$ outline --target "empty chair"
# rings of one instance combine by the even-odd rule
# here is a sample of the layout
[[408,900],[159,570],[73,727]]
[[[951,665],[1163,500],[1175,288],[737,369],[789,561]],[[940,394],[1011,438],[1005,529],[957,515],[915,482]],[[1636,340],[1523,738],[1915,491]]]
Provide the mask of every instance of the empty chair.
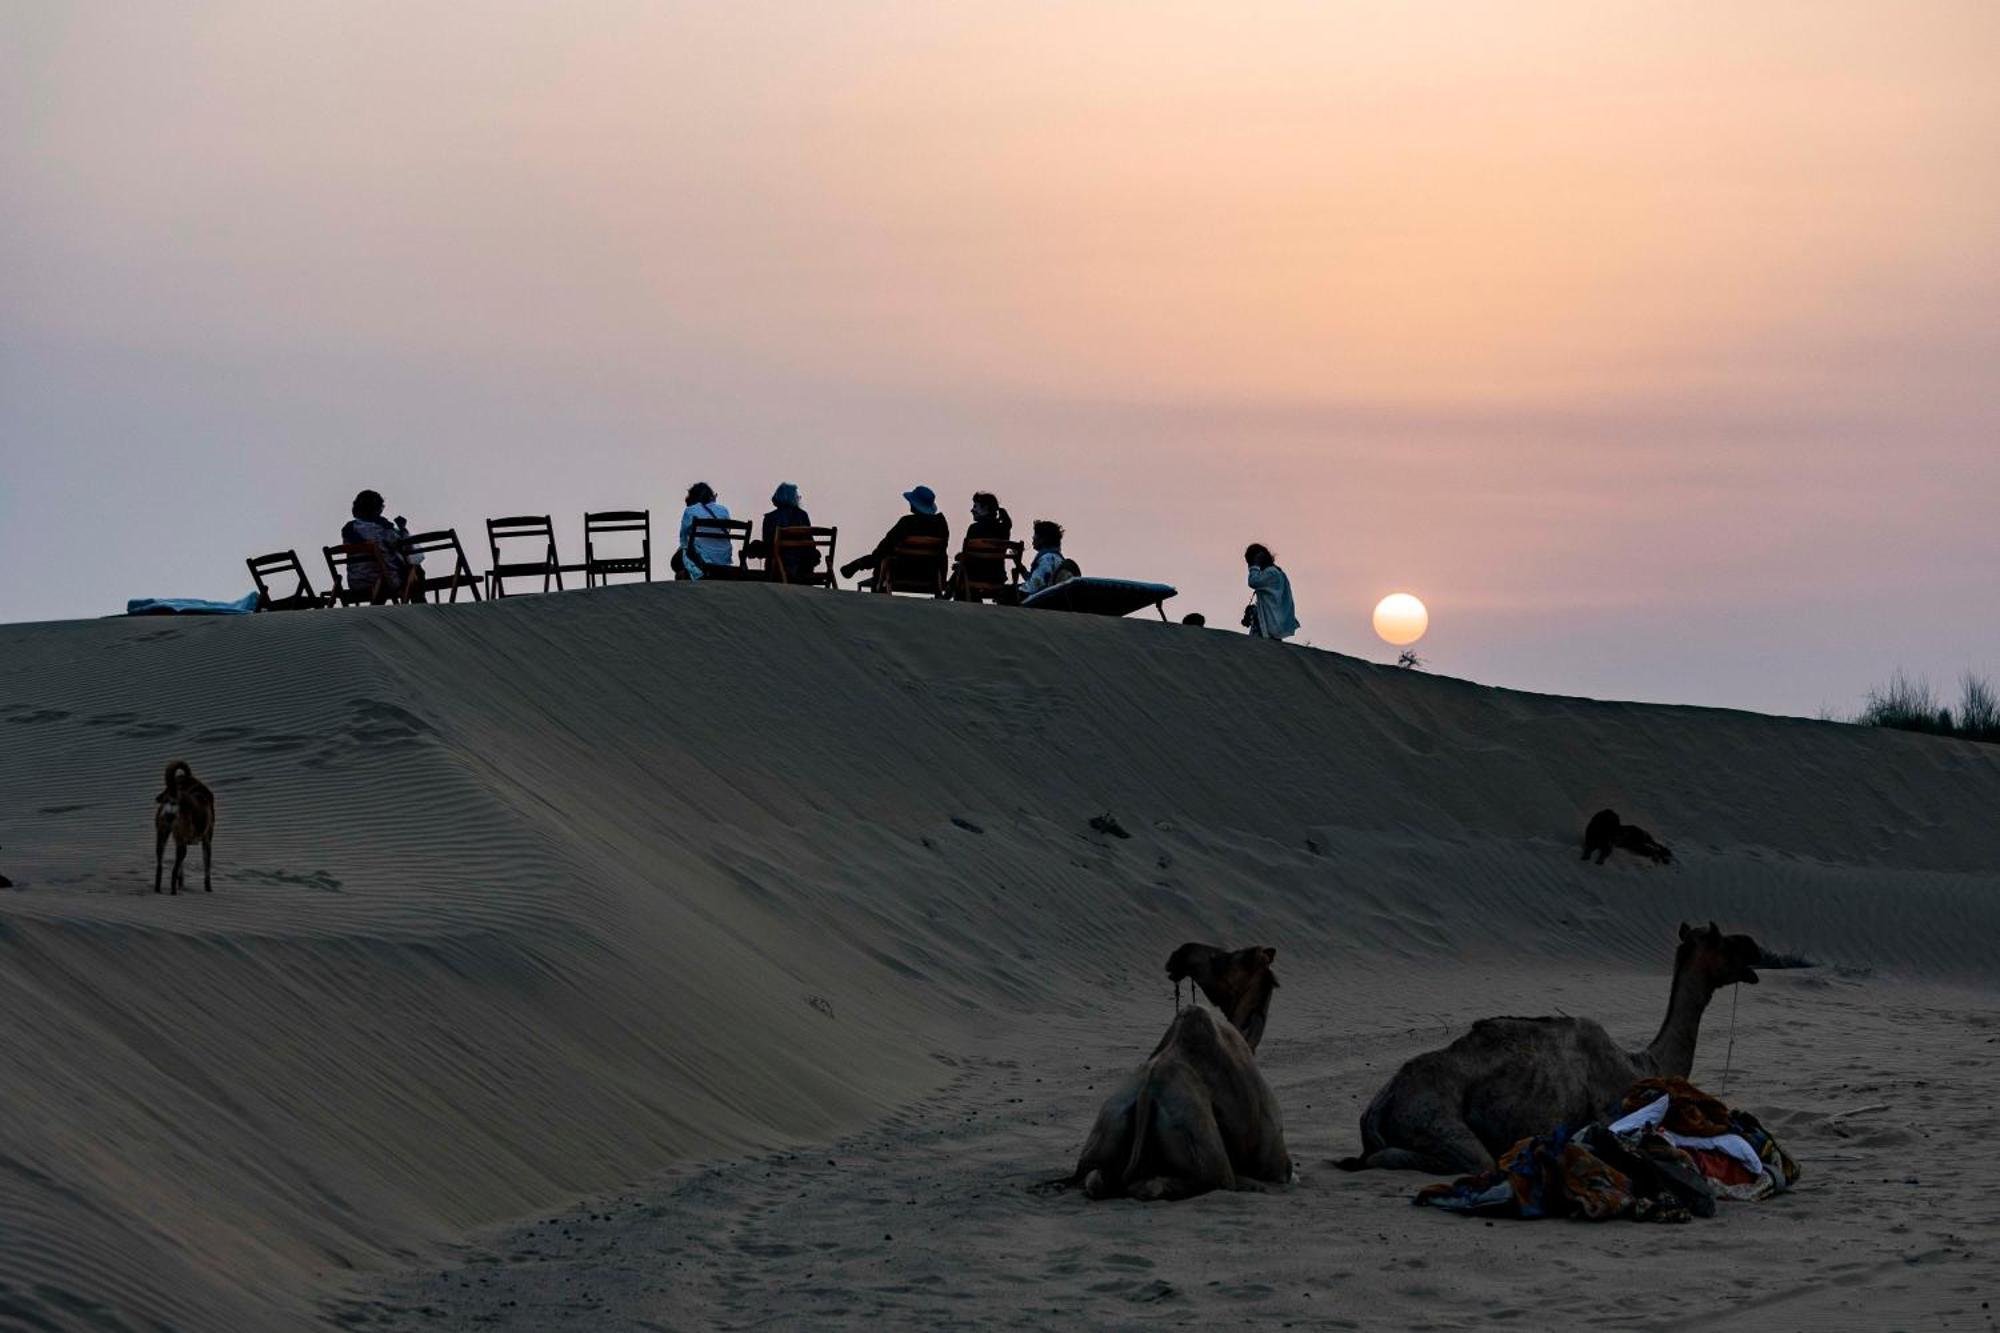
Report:
[[838,586],[835,562],[838,528],[810,526],[773,527],[768,550],[766,578],[781,583],[833,588]]
[[[322,547],[332,584],[329,599],[343,606],[378,604],[401,599],[402,594],[379,542],[368,540]],[[358,568],[366,572],[366,587],[350,587],[346,578],[351,562],[358,562]]]
[[[650,581],[652,576],[650,537],[650,510],[635,511],[604,511],[584,514],[586,587],[608,586],[612,575],[638,574],[642,581]],[[624,544],[621,534],[639,533],[639,554],[635,556],[618,556],[600,552],[599,539],[608,535],[613,537],[612,545]]]
[[[508,595],[505,580],[509,578],[541,578],[543,592],[564,589],[562,573],[581,571],[582,565],[563,566],[559,560],[553,535],[551,515],[506,517],[486,520],[492,561],[487,576],[488,595],[496,598]],[[542,544],[542,555],[537,559],[503,561],[501,545],[503,541],[528,543],[527,549],[532,550],[536,541]]]
[[[420,601],[427,593],[431,602],[456,601],[459,589],[466,589],[474,601],[481,600],[481,578],[473,572],[454,529],[444,529],[409,535],[402,544],[406,558],[423,567],[423,585],[417,596]],[[424,558],[432,555],[448,553],[451,557],[450,570],[440,571],[432,567]],[[441,595],[449,590],[449,598]]]
[[989,599],[1005,599],[1017,588],[1023,575],[1022,563],[1026,546],[1022,541],[968,536],[964,541],[952,574],[951,595],[958,600],[974,602]]
[[[262,611],[321,608],[330,605],[333,598],[314,591],[295,549],[246,559],[246,563],[257,590],[257,610]],[[295,580],[295,591],[283,596],[273,596],[266,578],[278,579],[289,576]]]

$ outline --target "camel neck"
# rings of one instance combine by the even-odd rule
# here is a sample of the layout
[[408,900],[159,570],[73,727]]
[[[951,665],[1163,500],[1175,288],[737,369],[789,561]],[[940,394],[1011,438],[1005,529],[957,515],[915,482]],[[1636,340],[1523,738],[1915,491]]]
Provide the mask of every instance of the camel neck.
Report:
[[1690,967],[1676,967],[1664,1022],[1643,1054],[1656,1076],[1676,1076],[1685,1078],[1690,1072],[1696,1048],[1702,1015],[1713,994],[1713,987],[1695,975]]

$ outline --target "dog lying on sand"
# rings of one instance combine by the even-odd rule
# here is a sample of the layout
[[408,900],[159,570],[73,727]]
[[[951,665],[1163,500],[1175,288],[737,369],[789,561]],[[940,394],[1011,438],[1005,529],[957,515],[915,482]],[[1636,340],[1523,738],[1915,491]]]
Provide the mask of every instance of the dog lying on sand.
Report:
[[175,840],[176,852],[168,892],[177,894],[184,883],[184,864],[189,846],[197,841],[202,845],[204,892],[212,891],[210,880],[211,846],[215,823],[215,802],[213,792],[196,778],[186,761],[170,762],[165,771],[164,788],[156,798],[156,865],[155,892],[160,893],[165,844],[170,836]]
[[1604,808],[1591,818],[1584,833],[1582,859],[1588,860],[1595,853],[1598,865],[1602,865],[1614,849],[1622,850],[1649,858],[1659,864],[1671,864],[1673,859],[1670,849],[1656,840],[1645,830],[1635,825],[1623,824],[1614,810]]

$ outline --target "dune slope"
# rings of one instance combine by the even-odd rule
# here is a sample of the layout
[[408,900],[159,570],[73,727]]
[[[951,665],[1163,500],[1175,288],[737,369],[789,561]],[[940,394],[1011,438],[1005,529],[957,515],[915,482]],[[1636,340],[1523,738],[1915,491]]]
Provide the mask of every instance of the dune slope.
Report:
[[[1289,963],[1361,971],[1533,957],[1653,966],[1677,918],[1716,918],[1780,948],[1890,974],[1990,985],[2000,906],[2000,748],[1746,714],[1523,695],[1187,628],[751,586],[656,585],[473,606],[0,627],[0,867],[17,886],[0,894],[0,1056],[8,1121],[0,1156],[0,1319],[40,1328],[276,1327],[308,1318],[310,1293],[350,1272],[407,1265],[447,1238],[686,1158],[829,1137],[941,1087],[967,1035],[1053,1013],[1086,1020],[1109,995],[1159,987],[1158,962],[1180,938],[1279,942]],[[150,798],[177,756],[218,790],[215,893],[152,894]],[[1582,820],[1607,803],[1675,846],[1676,868],[1577,861]],[[1133,836],[1093,833],[1106,812]]]

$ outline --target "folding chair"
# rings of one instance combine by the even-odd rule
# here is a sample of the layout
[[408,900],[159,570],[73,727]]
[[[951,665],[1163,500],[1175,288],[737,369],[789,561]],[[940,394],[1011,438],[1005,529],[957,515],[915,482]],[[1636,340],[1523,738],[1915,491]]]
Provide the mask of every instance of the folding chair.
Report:
[[[323,608],[332,604],[332,596],[317,593],[312,587],[295,549],[246,559],[246,563],[257,590],[257,610],[262,611]],[[294,593],[280,597],[272,596],[266,581],[267,577],[276,578],[287,575],[297,580]]]
[[[835,556],[838,527],[795,526],[775,528],[766,560],[766,578],[780,583],[837,588],[838,570]],[[807,551],[818,552],[818,563],[807,565],[802,560],[800,572],[794,576],[785,558],[788,552],[795,554]]]
[[[542,592],[549,592],[551,579],[555,590],[564,590],[562,575],[566,572],[581,572],[584,565],[562,565],[558,559],[550,515],[509,517],[486,520],[492,561],[486,577],[488,597],[499,598],[508,595],[504,580],[509,577],[542,578]],[[501,541],[538,539],[544,542],[544,553],[541,559],[524,561],[502,561]]]
[[[446,599],[455,603],[459,588],[467,589],[473,601],[481,600],[481,578],[473,572],[465,555],[454,528],[414,534],[403,540],[402,546],[406,555],[411,556],[450,553],[452,560],[450,570],[440,573],[428,564],[424,567],[422,595],[435,604]],[[450,595],[448,599],[439,596],[447,590]]]
[[907,593],[940,598],[946,596],[946,539],[941,537],[905,537],[879,565],[873,583],[873,591],[882,594]]
[[1016,540],[967,537],[961,549],[952,576],[951,595],[958,600],[976,602],[987,599],[998,599],[1018,586],[1024,576],[1022,565],[1026,543]]
[[[584,514],[586,553],[584,565],[587,587],[608,586],[611,575],[637,573],[643,581],[651,581],[650,510],[638,511],[605,511]],[[637,557],[598,556],[596,540],[600,535],[638,531],[641,535],[641,551]]]
[[742,578],[746,572],[747,552],[754,527],[750,521],[722,518],[698,517],[692,520],[686,546],[680,551],[684,562],[692,557],[696,543],[701,540],[722,541],[735,547],[735,564],[727,566],[702,565],[701,576],[707,578],[733,579]]
[[[347,606],[382,603],[401,599],[401,589],[390,586],[387,561],[378,542],[370,540],[322,547],[332,583],[329,598],[340,605]],[[345,578],[351,558],[364,556],[377,572],[376,581],[367,590],[348,587]]]

